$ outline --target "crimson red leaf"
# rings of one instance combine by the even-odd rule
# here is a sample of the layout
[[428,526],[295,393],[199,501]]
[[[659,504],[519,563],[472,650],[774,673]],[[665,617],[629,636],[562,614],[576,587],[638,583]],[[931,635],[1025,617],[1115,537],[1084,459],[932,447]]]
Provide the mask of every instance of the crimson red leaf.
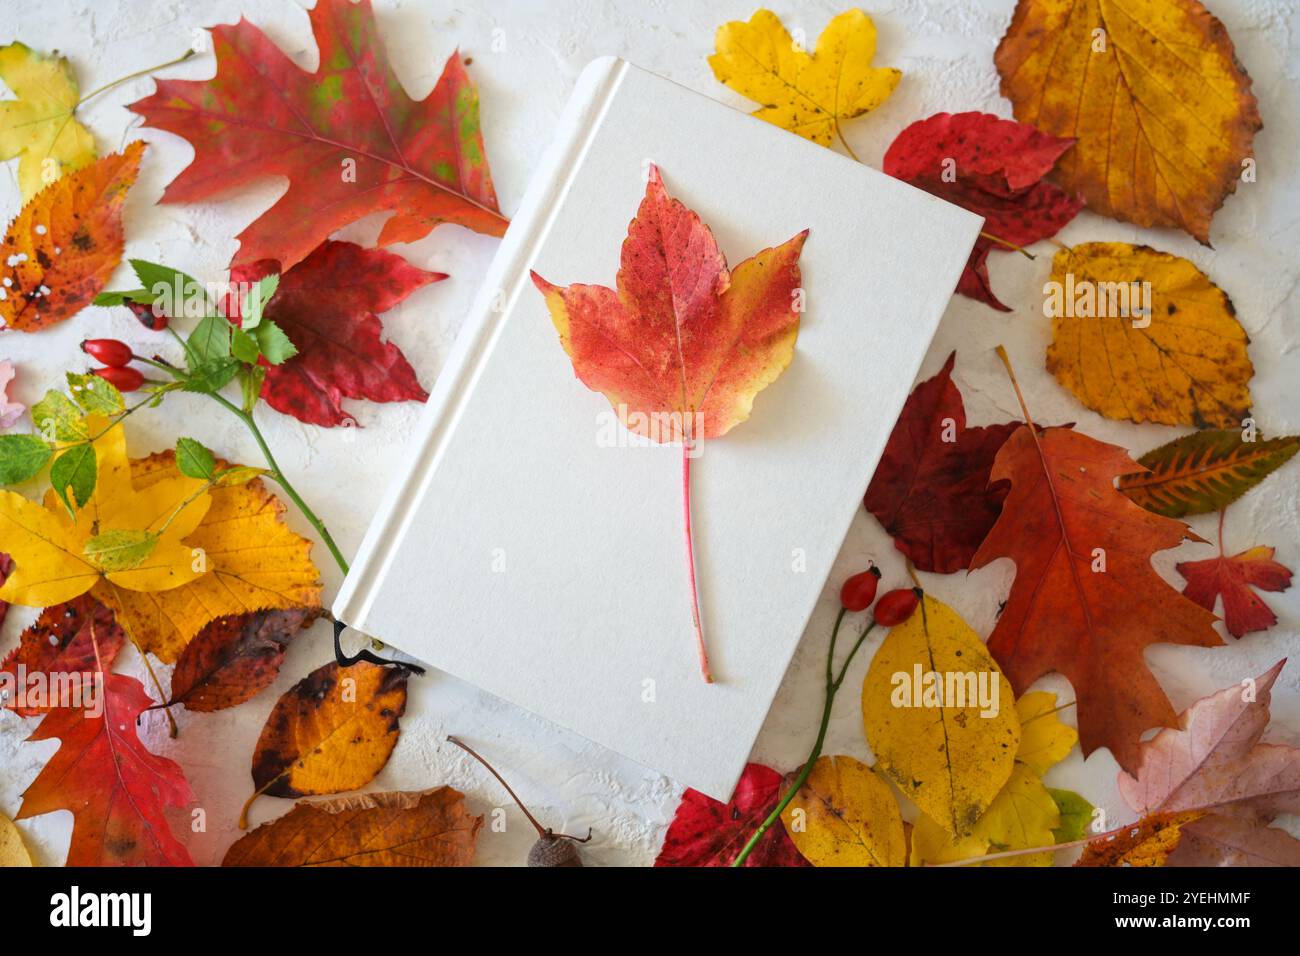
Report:
[[178,659],[172,675],[170,704],[182,704],[191,711],[209,712],[231,707],[250,699],[274,680],[283,661],[286,648],[298,631],[311,625],[321,613],[318,608],[291,608],[220,617],[209,623],[188,643]]
[[1276,623],[1276,615],[1250,587],[1272,592],[1283,592],[1291,585],[1292,571],[1273,559],[1275,551],[1272,547],[1258,546],[1229,557],[1222,554],[1214,558],[1180,563],[1175,568],[1188,581],[1183,594],[1208,610],[1213,611],[1220,594],[1223,599],[1225,624],[1230,634],[1239,638],[1247,633],[1264,630]]
[[[19,645],[0,663],[0,675],[9,674],[15,683],[13,699],[4,699],[4,705],[24,717],[38,716],[54,709],[48,695],[52,683],[65,687],[69,693],[80,694],[83,679],[101,668],[110,669],[125,642],[125,635],[110,610],[87,593],[65,603],[44,609],[36,622],[22,633]],[[99,662],[94,652],[98,644]],[[40,687],[40,697],[34,696]]]
[[[13,567],[13,562],[10,556],[6,553],[0,552],[0,587],[4,584]],[[9,604],[0,599],[0,625],[2,625],[7,615]]]
[[1000,514],[1009,485],[1004,481],[990,483],[989,478],[995,456],[1018,423],[967,428],[962,396],[951,378],[955,357],[954,351],[936,376],[919,384],[909,398],[895,426],[865,497],[865,505],[893,538],[896,547],[922,571],[949,573],[965,569]]
[[158,80],[156,93],[131,105],[149,126],[184,136],[195,148],[195,160],[166,188],[163,202],[194,202],[270,176],[288,177],[288,190],[242,233],[233,266],[275,257],[290,269],[339,228],[377,210],[395,211],[380,233],[379,244],[415,241],[441,222],[455,223],[489,235],[502,235],[508,221],[499,213],[481,136],[477,91],[458,53],[451,54],[433,91],[422,101],[411,100],[389,65],[368,0],[318,0],[309,15],[318,51],[319,69],[307,74],[248,21],[214,27],[211,32],[217,68],[212,80]]
[[[350,242],[326,241],[282,276],[277,292],[268,304],[264,316],[279,325],[299,351],[281,366],[267,368],[261,396],[275,409],[310,424],[329,426],[356,423],[340,404],[343,397],[385,402],[428,399],[407,359],[395,345],[380,340],[384,328],[377,314],[391,309],[418,288],[446,278],[445,274],[421,270],[391,252],[366,249]],[[278,270],[277,262],[266,260],[232,271],[232,282],[250,282]],[[237,319],[237,309],[230,309],[232,319]]]
[[[730,802],[725,805],[693,789],[687,789],[666,834],[663,846],[655,862],[655,867],[728,867],[756,829],[774,808],[783,791],[783,777],[777,771],[754,762],[746,766]],[[778,821],[765,835],[744,862],[746,867],[806,867],[810,865],[797,850],[782,825]]]
[[978,239],[956,291],[1003,311],[1012,311],[997,299],[990,286],[986,259],[991,250],[1009,251],[1004,242],[1023,247],[1054,235],[1070,221],[1083,206],[1083,200],[1044,180],[1062,154],[1072,146],[1075,141],[1043,134],[1030,125],[979,112],[940,113],[907,126],[888,148],[883,163],[884,172],[985,217],[985,234]]

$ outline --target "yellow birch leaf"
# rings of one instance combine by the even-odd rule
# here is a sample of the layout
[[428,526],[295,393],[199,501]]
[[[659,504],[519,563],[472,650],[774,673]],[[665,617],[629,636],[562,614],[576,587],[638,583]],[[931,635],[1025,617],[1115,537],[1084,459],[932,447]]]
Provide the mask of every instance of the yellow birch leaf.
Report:
[[[186,562],[206,570],[184,586],[163,592],[130,591],[102,584],[95,587],[95,596],[110,607],[137,646],[172,664],[189,641],[210,621],[220,616],[264,610],[319,606],[322,588],[319,572],[310,556],[311,542],[294,533],[283,521],[284,506],[258,479],[239,485],[214,487],[208,493],[212,503],[203,521],[186,537]],[[173,450],[131,462],[132,480],[140,491],[166,487],[179,477]]]
[[752,115],[827,147],[840,134],[839,123],[875,109],[890,96],[902,75],[898,69],[871,67],[876,47],[876,29],[870,17],[856,8],[834,17],[822,32],[811,55],[798,45],[775,14],[762,8],[748,22],[732,21],[717,30],[716,51],[708,60],[716,78],[733,90],[764,105]]
[[0,812],[0,868],[7,867],[33,867],[33,862],[24,842],[20,831],[10,818]]
[[903,824],[897,801],[888,784],[869,767],[848,756],[822,756],[816,762],[810,775],[795,797],[782,813],[782,822],[799,852],[810,862],[820,867],[904,866],[907,855]]
[[1057,180],[1069,193],[1083,193],[1090,211],[1143,225],[1181,228],[1207,244],[1211,216],[1250,168],[1253,136],[1262,125],[1257,103],[1225,27],[1195,0],[1021,0],[995,56],[1003,94],[1012,102],[1015,118],[1050,134],[1077,140],[1057,164]]
[[[87,433],[98,436],[93,443],[99,476],[92,498],[71,517],[52,489],[46,494],[44,507],[12,492],[0,492],[0,537],[16,568],[0,589],[0,601],[42,607],[65,602],[91,589],[123,589],[123,594],[143,590],[157,591],[181,587],[204,573],[193,566],[192,545],[183,541],[206,515],[210,501],[201,481],[189,479],[164,483],[146,493],[133,487],[127,472],[125,438],[121,426],[107,427],[107,420],[93,415],[86,420]],[[125,530],[157,533],[157,542],[145,559],[132,567],[109,571],[110,564],[97,564],[84,550],[91,539],[108,532]]]
[[[1011,688],[977,634],[951,609],[928,595],[909,620],[891,629],[874,657],[863,684],[862,707],[866,737],[878,761],[877,769],[891,780],[926,814],[956,837],[969,834],[1009,778],[1022,735]],[[985,704],[978,700],[982,686]]]
[[[1190,261],[1148,247],[1095,241],[1056,252],[1045,310],[1052,318],[1053,340],[1047,351],[1046,368],[1087,407],[1108,418],[1165,424],[1239,428],[1250,413],[1251,398],[1248,384],[1255,370],[1247,353],[1248,338],[1227,295]],[[1146,298],[1142,290],[1149,291],[1149,314],[1135,315],[1134,303]]]
[[1016,708],[1021,726],[1021,741],[1016,756],[1017,761],[1026,765],[1041,777],[1049,769],[1063,759],[1078,741],[1077,730],[1060,721],[1056,695],[1049,692],[1033,691],[1025,694],[1017,701]]
[[0,47],[0,78],[16,98],[0,102],[0,161],[19,157],[19,185],[25,202],[65,172],[85,166],[96,158],[93,136],[73,115],[80,99],[78,86],[67,58],[42,55],[19,41]]
[[[954,840],[946,830],[925,815],[918,817],[912,832],[911,865],[955,862],[991,853],[1053,845],[1055,840],[1054,828],[1061,826],[1059,808],[1035,772],[1027,764],[1017,763],[1004,787],[967,837]],[[989,861],[987,865],[1002,866],[1052,866],[1053,853],[1045,852]]]

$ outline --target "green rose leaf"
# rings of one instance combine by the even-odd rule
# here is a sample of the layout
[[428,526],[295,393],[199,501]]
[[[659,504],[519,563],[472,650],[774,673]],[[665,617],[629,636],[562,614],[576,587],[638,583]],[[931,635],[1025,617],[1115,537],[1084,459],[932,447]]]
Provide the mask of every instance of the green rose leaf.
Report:
[[212,480],[216,467],[215,457],[211,451],[195,439],[183,437],[177,441],[175,452],[178,470],[185,476],[206,481]]
[[18,434],[0,435],[0,485],[9,485],[24,481],[39,473],[51,456],[52,451],[48,443],[38,435]]
[[120,391],[108,381],[96,375],[67,372],[66,376],[73,400],[88,414],[114,415],[125,410],[125,402]]
[[63,393],[55,390],[49,390],[44,398],[31,408],[31,417],[45,442],[83,442],[89,437],[82,409]]
[[109,572],[129,570],[138,566],[151,555],[157,545],[158,535],[146,530],[121,529],[104,532],[91,538],[84,547],[83,552],[97,567]]
[[[94,492],[97,479],[97,463],[94,448],[89,443],[71,447],[56,458],[51,466],[50,479],[53,488],[71,515],[78,508],[84,507]],[[71,490],[71,501],[68,495]]]

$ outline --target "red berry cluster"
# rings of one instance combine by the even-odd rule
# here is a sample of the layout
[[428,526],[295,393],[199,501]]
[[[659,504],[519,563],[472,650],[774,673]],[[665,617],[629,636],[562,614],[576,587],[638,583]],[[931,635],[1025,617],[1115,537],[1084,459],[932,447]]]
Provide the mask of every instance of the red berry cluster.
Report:
[[[906,621],[918,606],[921,593],[920,588],[898,588],[885,594],[876,605],[873,618],[878,625],[893,627]],[[845,610],[852,612],[862,611],[871,606],[875,599],[881,574],[878,568],[873,566],[867,570],[854,575],[847,579],[841,589],[841,603]]]
[[103,364],[105,367],[90,369],[91,373],[103,378],[122,392],[130,392],[139,389],[145,382],[143,374],[129,364],[135,357],[128,345],[120,340],[112,339],[89,339],[81,341],[81,350]]

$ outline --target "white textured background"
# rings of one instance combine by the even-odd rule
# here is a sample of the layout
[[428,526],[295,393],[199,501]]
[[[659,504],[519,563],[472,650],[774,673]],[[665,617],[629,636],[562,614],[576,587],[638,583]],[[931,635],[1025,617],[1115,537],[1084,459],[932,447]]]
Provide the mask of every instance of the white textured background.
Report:
[[[415,98],[428,94],[449,52],[459,46],[480,89],[487,150],[503,211],[512,214],[579,70],[595,55],[616,54],[740,108],[750,105],[715,82],[706,62],[717,25],[751,15],[758,1],[697,2],[688,0],[376,0],[378,26],[398,75]],[[1300,197],[1295,170],[1300,93],[1300,4],[1295,0],[1209,0],[1253,79],[1265,127],[1255,140],[1259,182],[1243,185],[1214,219],[1212,251],[1177,233],[1143,230],[1084,213],[1060,234],[1061,241],[1139,241],[1191,259],[1230,294],[1253,343],[1255,416],[1269,436],[1300,430],[1300,362],[1295,354],[1300,296]],[[433,674],[413,681],[400,742],[373,789],[416,789],[446,783],[464,790],[478,813],[505,804],[504,790],[444,739],[455,732],[492,758],[544,823],[576,833],[593,826],[597,837],[584,853],[593,864],[650,864],[680,795],[676,784],[450,678]],[[0,38],[69,55],[83,91],[185,51],[198,27],[248,16],[303,67],[314,70],[316,54],[305,9],[290,1],[52,0],[22,5],[6,0]],[[1010,18],[1013,0],[880,0],[866,6],[880,30],[877,63],[905,71],[896,93],[880,109],[845,126],[855,152],[874,167],[903,126],[939,111],[984,110],[1010,117],[993,65],[993,51]],[[921,375],[933,375],[950,349],[959,348],[956,376],[973,425],[1019,417],[1016,403],[992,348],[1005,343],[1040,422],[1077,421],[1084,432],[1140,453],[1179,434],[1178,430],[1105,421],[1080,406],[1042,368],[1049,332],[1039,307],[1051,250],[1045,243],[1037,261],[994,254],[991,270],[998,295],[1018,310],[1006,316],[964,298],[953,298]],[[352,402],[361,430],[320,430],[262,408],[261,422],[279,458],[348,554],[357,547],[387,476],[401,462],[418,407]],[[208,819],[207,831],[188,838],[196,863],[216,864],[238,834],[234,821],[251,784],[248,768],[257,735],[277,696],[332,654],[325,624],[294,641],[277,684],[241,707],[205,716],[177,711],[182,733],[173,741],[156,713],[145,721],[150,746],[180,762]],[[156,206],[163,187],[193,155],[183,140],[150,130],[151,148],[126,208],[127,255],[168,262],[204,280],[222,280],[239,231],[283,189],[274,180],[212,204]],[[903,564],[874,519],[861,512],[755,749],[755,758],[785,770],[798,765],[810,746],[821,705],[821,670],[839,582],[873,558],[885,570],[885,587],[903,583]],[[428,388],[437,375],[497,241],[444,226],[419,243],[396,248],[420,267],[451,273],[451,279],[418,292],[384,321]],[[1218,649],[1155,647],[1147,657],[1176,707],[1265,668],[1298,647],[1300,588],[1266,598],[1281,619],[1274,629]],[[86,336],[116,336],[154,349],[157,342],[122,311],[90,308],[66,324],[36,335],[0,334],[0,355],[19,365],[16,396],[30,405],[82,359],[76,344]],[[193,435],[228,457],[257,462],[256,450],[240,425],[199,397],[174,396],[159,410],[133,417],[127,433],[133,455],[169,447],[180,433]],[[1288,567],[1300,563],[1299,465],[1294,462],[1228,512],[1228,549],[1269,543]],[[924,583],[987,637],[1013,574],[1006,561],[972,575],[928,576]],[[0,711],[0,809],[9,814],[58,742],[23,743],[34,723]],[[152,90],[150,79],[136,79],[92,101],[80,114],[104,153],[136,137],[140,120],[123,107]],[[1077,750],[1047,778],[1107,808],[1114,823],[1131,817],[1114,790],[1116,766],[1105,750],[1083,762]],[[862,734],[857,693],[876,640],[861,651],[837,705],[826,751],[870,759]],[[510,808],[506,833],[483,830],[477,859],[484,864],[521,864],[534,837],[520,813]],[[39,863],[60,864],[66,853],[73,818],[62,811],[19,824]],[[1275,694],[1270,740],[1300,744],[1300,660],[1284,671]],[[785,0],[772,9],[811,40],[844,4]],[[1157,566],[1175,583],[1174,563],[1214,554],[1203,545],[1158,554]],[[10,219],[20,205],[13,169],[0,170],[0,210]],[[0,653],[8,650],[35,613],[16,607],[0,633]],[[210,53],[166,72],[171,77],[205,78],[215,69]],[[289,802],[263,797],[252,810],[254,824],[288,811]],[[316,547],[329,600],[340,579],[322,546]],[[344,230],[343,237],[372,242],[380,220],[376,217]],[[145,677],[139,658],[128,651],[117,669]],[[1213,540],[1214,515],[1192,521],[1196,531]],[[1048,678],[1043,685],[1073,699],[1065,681]],[[309,526],[291,510],[288,520],[303,535]],[[188,828],[188,813],[174,818],[178,834]],[[114,286],[131,281],[121,269]]]

